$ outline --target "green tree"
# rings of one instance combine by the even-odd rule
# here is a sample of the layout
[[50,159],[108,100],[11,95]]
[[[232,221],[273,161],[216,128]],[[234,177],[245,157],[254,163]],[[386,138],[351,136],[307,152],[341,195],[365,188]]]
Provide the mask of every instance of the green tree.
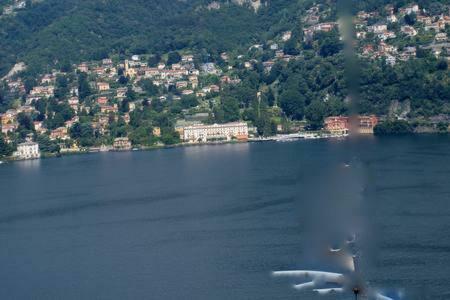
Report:
[[414,13],[409,13],[411,14],[406,14],[404,18],[406,24],[411,25],[409,26],[413,26],[415,23],[417,19],[417,15]]
[[57,99],[62,99],[68,95],[69,93],[68,81],[66,77],[62,75],[58,75],[56,79],[56,83],[55,90],[54,94]]
[[297,55],[300,53],[297,47],[297,43],[295,39],[292,38],[286,42],[284,46],[284,52],[289,55]]
[[384,135],[403,135],[410,134],[413,132],[413,128],[411,126],[407,121],[400,120],[397,120],[393,121],[388,121],[381,123],[377,124],[374,129],[374,134],[377,135],[383,136]]
[[168,57],[167,64],[170,65],[178,63],[181,61],[181,56],[177,51],[173,51],[168,54]]
[[159,64],[161,60],[161,56],[158,54],[154,54],[156,55],[151,55],[148,60],[148,66],[151,67],[155,67]]
[[154,83],[153,85],[153,81],[149,79],[143,79],[139,81],[139,83],[140,87],[146,92],[148,96],[152,97],[157,95],[159,91],[157,86]]
[[147,125],[143,124],[132,131],[129,137],[133,145],[137,145],[148,146],[152,145],[154,142],[152,138],[152,127]]
[[172,145],[180,143],[180,138],[179,133],[175,131],[171,128],[162,128],[161,141],[166,145]]
[[313,101],[312,103],[307,106],[305,113],[306,118],[309,122],[311,129],[316,130],[322,128],[324,119],[326,114],[326,107],[324,102],[322,101]]
[[288,116],[293,118],[297,120],[302,120],[304,116],[305,104],[305,98],[297,89],[293,88],[289,88],[289,89],[284,91],[281,95],[280,100],[280,105],[283,110]]
[[343,47],[340,38],[339,32],[336,31],[338,30],[334,30],[328,33],[321,33],[319,37],[319,54],[324,57],[326,57],[334,55],[340,52]]
[[69,129],[69,133],[72,139],[78,140],[81,146],[86,147],[92,146],[95,142],[93,129],[90,123],[81,123],[77,122]]
[[60,150],[60,146],[54,141],[50,140],[50,138],[46,135],[40,135],[38,136],[37,136],[36,140],[39,145],[40,151],[44,153],[58,153]]
[[34,130],[34,127],[32,118],[28,114],[24,113],[19,113],[17,117],[18,123],[19,123],[19,127],[23,128],[23,129],[31,131]]
[[87,79],[87,74],[82,72],[78,74],[78,86],[80,99],[83,100],[87,98],[87,97],[91,95],[91,91],[88,80]]
[[194,95],[185,95],[181,97],[181,104],[182,108],[186,109],[197,106],[199,103],[196,96]]
[[239,120],[240,116],[239,111],[239,103],[237,99],[233,97],[226,97],[221,99],[221,109],[223,112],[223,121],[226,122],[230,122]]
[[13,149],[11,145],[6,142],[1,133],[0,135],[0,157],[6,157],[12,155],[13,151]]

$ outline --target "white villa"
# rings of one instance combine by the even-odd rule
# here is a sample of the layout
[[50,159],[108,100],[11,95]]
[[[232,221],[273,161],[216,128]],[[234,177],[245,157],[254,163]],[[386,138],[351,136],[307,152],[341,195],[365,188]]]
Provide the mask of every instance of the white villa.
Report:
[[39,146],[37,143],[33,142],[24,142],[26,143],[22,143],[17,146],[17,150],[14,154],[14,156],[20,159],[33,159],[40,158],[40,153]]
[[204,125],[203,124],[184,127],[183,134],[183,138],[185,142],[193,143],[213,141],[224,140],[229,141],[233,139],[240,140],[248,140],[248,127],[247,123],[241,122],[235,122],[233,123],[222,124]]

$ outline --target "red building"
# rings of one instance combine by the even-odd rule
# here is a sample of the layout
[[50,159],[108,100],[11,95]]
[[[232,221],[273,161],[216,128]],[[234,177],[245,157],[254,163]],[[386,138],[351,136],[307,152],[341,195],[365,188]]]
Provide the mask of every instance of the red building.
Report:
[[333,116],[325,119],[325,130],[326,130],[332,133],[337,133],[344,134],[348,133],[349,129],[349,119],[348,117],[340,116]]
[[332,133],[341,134],[345,134],[351,131],[355,133],[364,134],[373,134],[373,129],[378,123],[378,119],[374,114],[369,116],[356,116],[351,118],[343,116],[332,116],[325,119],[325,130],[326,130]]
[[359,122],[358,127],[358,133],[363,134],[373,134],[374,127],[378,124],[378,117],[374,116],[376,115],[371,115],[369,116],[359,116],[358,119]]

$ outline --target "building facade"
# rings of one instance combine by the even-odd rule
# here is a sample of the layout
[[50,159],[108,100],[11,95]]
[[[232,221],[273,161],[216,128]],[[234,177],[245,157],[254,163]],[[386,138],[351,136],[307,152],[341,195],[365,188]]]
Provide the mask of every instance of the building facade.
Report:
[[359,116],[358,119],[359,122],[358,127],[358,132],[361,134],[373,134],[374,132],[374,128],[378,123],[378,119],[375,115],[371,115],[369,116]]
[[349,130],[349,121],[348,117],[338,116],[333,116],[325,119],[325,130],[335,134],[347,134]]
[[114,141],[113,146],[115,150],[130,150],[132,146],[131,143],[127,137],[119,137],[121,138],[116,138]]
[[324,129],[332,133],[339,134],[347,134],[350,130],[352,133],[367,134],[373,134],[374,128],[378,123],[378,118],[374,115],[370,115],[368,116],[358,116],[349,118],[345,116],[334,116],[326,118],[324,122]]
[[40,153],[39,146],[37,143],[31,142],[25,142],[27,143],[22,143],[17,146],[17,150],[14,154],[14,156],[20,159],[35,159],[40,157]]
[[183,128],[183,138],[185,142],[194,143],[213,141],[229,141],[234,139],[237,140],[248,140],[248,125],[243,122],[235,122],[233,123],[222,124],[204,125],[198,125],[188,126]]

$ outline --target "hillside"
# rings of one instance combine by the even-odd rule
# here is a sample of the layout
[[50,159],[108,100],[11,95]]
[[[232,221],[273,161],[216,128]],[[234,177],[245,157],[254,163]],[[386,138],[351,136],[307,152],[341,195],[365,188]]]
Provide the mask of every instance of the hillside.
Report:
[[295,0],[272,0],[269,5],[262,5],[257,12],[247,6],[245,1],[240,1],[241,5],[229,4],[222,2],[219,9],[208,9],[208,5],[211,1],[200,0],[182,1],[146,0],[116,0],[100,1],[78,0],[46,0],[41,2],[30,4],[26,9],[20,10],[14,15],[0,17],[0,74],[5,74],[15,62],[24,61],[28,64],[41,67],[47,64],[71,62],[75,63],[83,60],[100,59],[112,54],[138,54],[148,52],[167,52],[171,50],[187,48],[204,49],[209,53],[214,53],[246,47],[261,40],[266,36],[293,24],[294,12],[302,8]]

